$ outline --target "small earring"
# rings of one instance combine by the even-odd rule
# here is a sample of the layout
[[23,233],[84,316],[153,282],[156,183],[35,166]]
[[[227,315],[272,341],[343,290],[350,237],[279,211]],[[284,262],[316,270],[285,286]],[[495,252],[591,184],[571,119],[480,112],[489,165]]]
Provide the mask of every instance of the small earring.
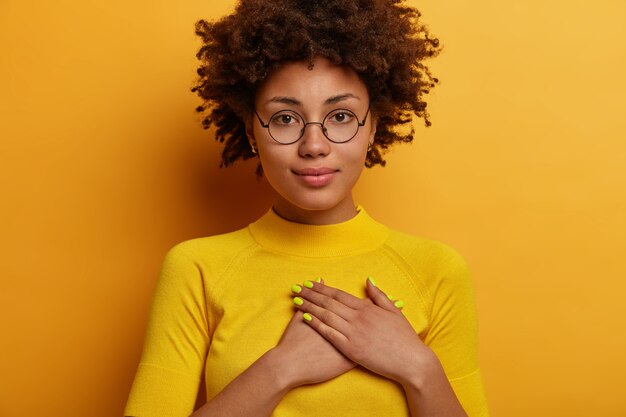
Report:
[[251,144],[250,147],[251,145],[251,150],[253,154],[257,154],[257,151],[254,145]]
[[372,150],[373,147],[371,143],[369,143],[368,146],[367,150],[368,152]]

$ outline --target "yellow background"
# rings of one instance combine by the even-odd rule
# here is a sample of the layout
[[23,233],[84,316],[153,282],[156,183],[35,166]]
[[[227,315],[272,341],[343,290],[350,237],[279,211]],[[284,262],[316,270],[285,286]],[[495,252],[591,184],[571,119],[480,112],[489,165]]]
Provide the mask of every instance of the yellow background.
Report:
[[[431,30],[441,37],[446,51],[431,65],[442,81],[431,97],[432,129],[418,126],[415,144],[398,147],[388,158],[388,168],[366,171],[357,189],[357,199],[375,218],[398,229],[447,242],[466,256],[471,269],[478,298],[482,370],[494,417],[626,416],[626,302],[626,99],[626,2],[620,0],[428,1],[418,3]],[[267,185],[254,179],[254,164],[240,164],[231,170],[218,170],[218,148],[193,111],[199,100],[189,90],[195,76],[197,41],[192,29],[196,19],[220,16],[232,7],[232,2],[93,1],[19,2],[3,0],[0,4],[0,175],[1,186],[0,371],[0,416],[120,416],[138,360],[155,278],[165,250],[181,240],[240,228],[264,212],[270,202]]]

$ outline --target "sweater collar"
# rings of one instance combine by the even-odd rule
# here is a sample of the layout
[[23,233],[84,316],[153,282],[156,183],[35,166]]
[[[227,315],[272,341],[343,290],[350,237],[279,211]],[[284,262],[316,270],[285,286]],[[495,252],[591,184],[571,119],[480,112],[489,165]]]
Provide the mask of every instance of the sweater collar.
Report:
[[357,206],[357,212],[356,216],[344,222],[327,225],[312,225],[293,222],[282,218],[271,209],[257,221],[249,225],[249,231],[258,244],[269,250],[297,256],[312,257],[329,257],[350,255],[367,252],[381,245],[386,239],[388,235],[388,228],[372,219],[361,206]]

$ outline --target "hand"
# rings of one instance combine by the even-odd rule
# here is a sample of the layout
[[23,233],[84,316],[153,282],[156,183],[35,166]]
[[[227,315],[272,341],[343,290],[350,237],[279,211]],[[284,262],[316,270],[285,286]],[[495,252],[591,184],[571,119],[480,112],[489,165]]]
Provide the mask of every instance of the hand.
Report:
[[278,353],[278,357],[282,364],[288,365],[288,385],[293,388],[301,385],[319,383],[336,377],[354,368],[356,364],[341,353],[327,340],[309,326],[303,322],[301,313],[296,311],[284,332],[278,344],[273,350]]
[[368,279],[366,284],[368,297],[363,300],[341,290],[315,282],[307,285],[311,288],[304,287],[297,295],[303,302],[297,307],[302,311],[310,314],[311,320],[303,320],[307,323],[348,358],[378,374],[403,384],[419,372],[420,368],[433,360],[434,354],[423,342],[397,306],[379,289]]

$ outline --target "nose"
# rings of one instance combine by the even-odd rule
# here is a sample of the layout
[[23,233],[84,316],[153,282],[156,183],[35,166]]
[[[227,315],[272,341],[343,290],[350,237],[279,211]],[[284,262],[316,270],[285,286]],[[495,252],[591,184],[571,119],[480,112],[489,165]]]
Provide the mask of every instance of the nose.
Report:
[[323,127],[322,123],[316,122],[309,122],[304,127],[303,137],[299,140],[299,154],[303,157],[313,158],[321,156],[326,156],[330,151],[331,145],[329,140],[325,136],[323,132]]

